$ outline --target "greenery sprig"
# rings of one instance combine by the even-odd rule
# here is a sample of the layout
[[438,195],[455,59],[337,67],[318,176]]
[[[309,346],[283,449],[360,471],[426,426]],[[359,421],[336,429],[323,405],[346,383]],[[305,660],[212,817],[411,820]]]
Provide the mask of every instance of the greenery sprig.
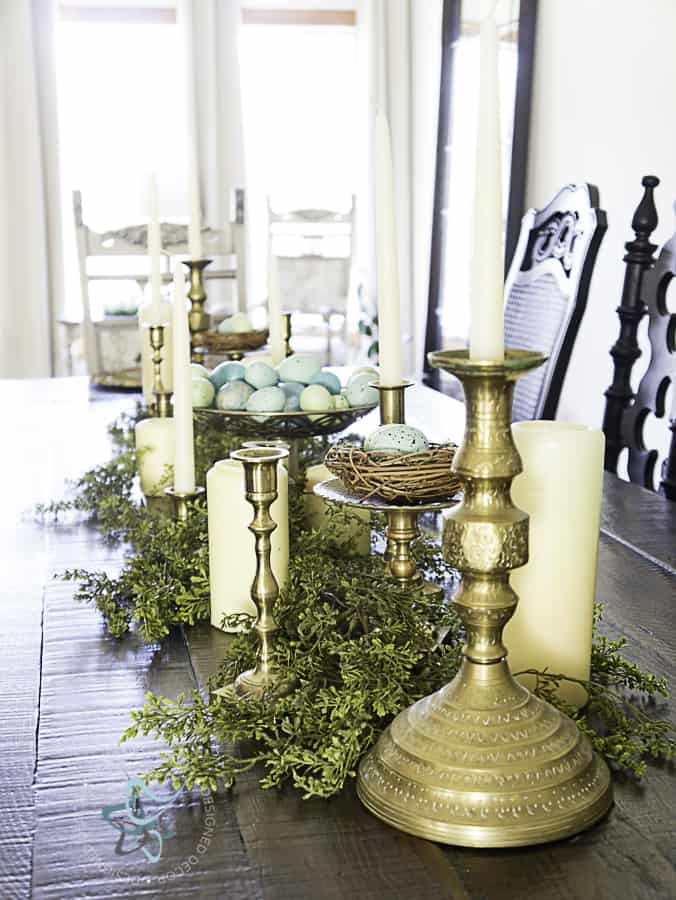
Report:
[[[291,694],[243,704],[195,690],[174,700],[148,693],[143,709],[132,712],[132,723],[121,740],[145,733],[165,742],[169,749],[148,778],[205,786],[230,785],[241,772],[258,767],[263,788],[291,784],[307,796],[333,796],[355,772],[359,758],[398,711],[448,682],[458,669],[462,632],[454,611],[440,597],[400,588],[387,577],[381,555],[359,556],[344,535],[348,512],[336,511],[325,528],[310,533],[304,526],[302,496],[296,487],[290,491],[291,550],[288,580],[274,611],[280,628],[275,652],[285,680],[295,683]],[[42,512],[58,517],[65,508],[82,511],[99,526],[106,540],[126,540],[131,548],[118,577],[77,569],[64,575],[79,582],[76,597],[97,606],[112,635],[120,636],[133,627],[148,641],[160,640],[174,624],[192,624],[209,616],[208,554],[205,510],[197,508],[187,524],[148,515],[134,499],[133,415],[117,422],[111,430],[116,452],[112,460],[79,478],[68,506],[53,504]],[[600,609],[596,618],[590,681],[582,682],[591,702],[581,711],[559,699],[555,689],[567,676],[546,671],[535,673],[535,692],[570,715],[598,750],[617,769],[641,778],[650,760],[672,760],[676,746],[674,726],[654,716],[657,701],[668,696],[665,681],[643,671],[623,656],[625,640],[611,640],[599,633]],[[250,628],[231,638],[222,665],[207,688],[223,686],[255,662],[255,638]],[[197,427],[197,469],[201,483],[208,467],[240,442],[235,438]],[[420,568],[439,584],[452,578],[433,537],[424,537],[414,547]],[[318,442],[307,442],[302,449],[303,465],[322,457],[326,447]],[[240,617],[225,624],[250,626],[251,621]]]

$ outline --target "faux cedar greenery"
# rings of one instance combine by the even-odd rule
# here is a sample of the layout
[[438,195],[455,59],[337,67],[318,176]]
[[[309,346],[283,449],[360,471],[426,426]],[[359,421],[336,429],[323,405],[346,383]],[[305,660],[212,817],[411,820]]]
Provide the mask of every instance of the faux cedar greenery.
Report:
[[[132,722],[121,740],[148,733],[168,744],[162,763],[146,776],[150,779],[216,788],[231,785],[239,772],[256,767],[263,788],[290,783],[307,797],[332,797],[354,773],[359,759],[399,710],[448,683],[458,669],[462,639],[461,627],[453,609],[442,600],[396,586],[385,573],[382,555],[358,556],[351,545],[336,540],[345,511],[336,511],[325,529],[309,533],[303,526],[301,492],[290,490],[291,543],[288,581],[274,612],[280,627],[275,648],[279,664],[296,686],[289,695],[242,703],[193,691],[174,700],[148,694],[143,709],[131,712]],[[87,472],[72,486],[72,499],[44,506],[39,512],[57,517],[69,508],[80,511],[96,522],[105,540],[127,543],[130,548],[119,576],[79,569],[62,575],[78,581],[77,598],[97,606],[111,634],[121,638],[132,627],[147,641],[159,641],[174,626],[209,619],[207,518],[204,508],[196,507],[187,524],[150,516],[134,500],[133,426],[141,412],[121,419],[110,428],[115,450],[112,460]],[[676,749],[675,728],[656,716],[658,703],[668,696],[665,680],[643,672],[622,655],[625,640],[611,641],[598,632],[601,610],[597,609],[591,679],[584,683],[591,700],[582,712],[558,699],[553,691],[566,673],[538,672],[535,692],[570,715],[612,767],[638,779],[644,775],[649,761],[671,761]],[[249,630],[233,638],[210,688],[225,685],[255,661],[255,635]],[[200,428],[196,436],[198,480],[202,482],[209,466],[239,444],[236,439]],[[414,548],[419,565],[431,579],[443,584],[453,577],[431,536],[421,537]],[[306,464],[322,458],[327,443],[306,441],[301,456]]]

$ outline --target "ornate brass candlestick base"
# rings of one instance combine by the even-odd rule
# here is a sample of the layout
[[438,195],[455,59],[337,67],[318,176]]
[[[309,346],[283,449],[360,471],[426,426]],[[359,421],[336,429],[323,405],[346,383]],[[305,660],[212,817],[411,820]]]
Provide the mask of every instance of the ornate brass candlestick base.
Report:
[[189,503],[203,496],[205,492],[205,488],[197,485],[192,492],[178,492],[172,487],[165,489],[165,494],[171,498],[173,504],[174,518],[178,521],[187,521],[189,514]]
[[153,365],[153,385],[152,389],[154,397],[153,416],[158,417],[170,417],[172,413],[171,404],[172,393],[165,390],[162,379],[161,366],[163,360],[164,336],[165,325],[150,325],[143,326],[149,328],[149,338],[151,347],[153,351],[152,361]]
[[357,791],[363,803],[378,817],[406,832],[445,843],[479,847],[505,847],[535,844],[567,837],[597,822],[610,809],[612,798],[609,770],[573,722],[550,705],[536,698],[511,677],[501,634],[518,600],[509,583],[509,571],[525,564],[528,557],[528,516],[511,504],[510,483],[522,466],[509,429],[514,381],[545,361],[539,353],[508,350],[504,364],[470,361],[466,350],[430,353],[431,364],[457,375],[464,383],[467,411],[466,438],[455,459],[454,469],[464,481],[464,500],[445,519],[443,543],[446,560],[464,573],[455,601],[466,628],[467,640],[459,673],[450,684],[399,714],[360,765]]
[[232,452],[230,457],[244,463],[246,498],[253,508],[254,516],[249,528],[254,533],[257,566],[251,592],[258,614],[254,627],[258,635],[259,643],[255,668],[241,673],[232,685],[216,690],[213,694],[230,697],[234,695],[244,699],[262,696],[265,692],[273,690],[278,695],[287,692],[291,686],[280,682],[278,671],[271,657],[274,636],[278,628],[273,616],[273,607],[279,593],[279,588],[271,567],[271,535],[277,526],[270,516],[270,508],[277,496],[277,462],[287,457],[288,453],[286,449],[257,446]]
[[283,334],[285,357],[288,357],[292,355],[293,351],[290,344],[292,333],[292,323],[291,321],[292,313],[288,312],[282,314],[283,326]]
[[191,303],[191,308],[189,314],[189,325],[191,340],[191,362],[203,363],[205,354],[204,347],[204,334],[209,328],[209,316],[203,308],[207,297],[204,285],[203,271],[212,261],[208,259],[184,261],[184,265],[189,269],[189,284],[188,297]]

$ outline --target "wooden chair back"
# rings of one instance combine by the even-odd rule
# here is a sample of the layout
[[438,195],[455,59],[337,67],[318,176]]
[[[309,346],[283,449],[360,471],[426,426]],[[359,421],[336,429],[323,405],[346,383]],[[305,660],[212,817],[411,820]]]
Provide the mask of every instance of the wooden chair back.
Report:
[[606,213],[599,208],[598,190],[590,184],[571,185],[562,188],[545,208],[540,210],[530,209],[523,218],[521,230],[505,287],[505,342],[507,347],[532,349],[544,352],[549,358],[546,364],[516,383],[512,420],[554,419],[573,347],[586,305],[592,273],[599,247],[607,226]]

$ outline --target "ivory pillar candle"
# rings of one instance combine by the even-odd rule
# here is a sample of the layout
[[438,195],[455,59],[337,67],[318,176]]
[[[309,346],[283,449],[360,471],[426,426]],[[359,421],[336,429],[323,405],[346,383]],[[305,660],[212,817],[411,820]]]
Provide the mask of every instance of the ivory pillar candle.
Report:
[[160,302],[160,315],[156,321],[157,309],[152,307],[150,302],[143,303],[138,314],[141,345],[141,364],[143,397],[147,407],[153,402],[153,370],[152,357],[153,353],[150,341],[149,329],[143,326],[154,324],[164,324],[164,343],[161,369],[163,386],[167,392],[171,392],[173,388],[172,331],[171,323],[172,315],[172,304],[163,297]]
[[201,260],[203,256],[201,237],[201,208],[199,184],[197,169],[196,155],[194,151],[190,156],[190,216],[188,230],[189,254],[191,260]]
[[194,443],[192,401],[192,377],[188,313],[182,264],[177,264],[174,276],[173,333],[173,419],[175,435],[174,488],[178,492],[192,493],[195,487]]
[[[253,517],[253,510],[245,495],[244,469],[240,461],[227,459],[217,462],[209,471],[206,477],[210,572],[211,624],[220,629],[223,616],[227,614],[245,613],[256,616],[256,609],[251,597],[251,589],[256,570],[255,539],[248,527]],[[278,467],[278,496],[271,506],[270,514],[278,526],[271,534],[271,563],[273,572],[281,589],[287,581],[289,550],[288,509],[288,476],[286,468],[281,463]]]
[[494,2],[490,11],[482,20],[480,27],[480,80],[477,131],[472,265],[471,272],[471,315],[469,349],[471,359],[501,361],[504,357],[503,238],[501,167],[501,144],[499,104],[498,44]]
[[160,325],[161,309],[161,237],[159,213],[159,205],[156,176],[152,174],[150,178],[149,193],[149,220],[147,241],[150,264],[150,287],[151,291],[150,304],[150,313],[156,321]]
[[377,265],[379,372],[380,383],[386,387],[402,383],[402,339],[400,323],[400,299],[393,167],[389,126],[384,115],[380,112],[376,115],[375,134],[376,243]]
[[268,303],[269,337],[270,349],[274,366],[284,361],[285,355],[284,328],[281,307],[281,295],[279,281],[278,261],[276,256],[270,251],[268,262]]
[[[327,503],[313,492],[315,485],[334,477],[325,465],[319,464],[307,468],[304,495],[304,517],[306,526],[310,529],[320,529],[324,527],[328,518]],[[365,556],[370,553],[370,513],[366,510],[343,507],[349,514],[349,518],[343,530],[345,540],[355,539],[355,550],[361,555]]]
[[138,455],[137,467],[142,491],[146,496],[162,496],[166,487],[171,487],[173,482],[174,446],[174,426],[171,418],[150,418],[139,421],[135,427],[135,444]]
[[[604,446],[604,437],[601,431],[582,425],[545,421],[516,422],[512,427],[513,436],[523,462],[523,473],[515,478],[512,489],[513,502],[530,515],[529,563],[511,574],[511,584],[520,598],[515,614],[504,630],[512,673],[533,668],[587,680],[590,673],[593,611],[599,538]],[[563,682],[559,691],[561,697],[579,706],[586,702],[586,693],[581,686]],[[535,678],[524,676],[518,678],[531,688]]]

